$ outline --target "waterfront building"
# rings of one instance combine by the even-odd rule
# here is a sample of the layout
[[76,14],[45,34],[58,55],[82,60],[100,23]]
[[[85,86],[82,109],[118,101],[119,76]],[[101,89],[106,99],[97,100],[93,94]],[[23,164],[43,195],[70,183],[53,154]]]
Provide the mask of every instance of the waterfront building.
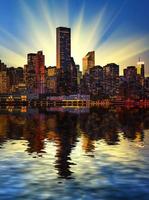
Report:
[[0,94],[6,93],[9,92],[9,79],[7,75],[7,71],[0,71]]
[[57,69],[54,65],[53,67],[48,67],[47,70],[46,83],[47,93],[50,93],[52,95],[57,93]]
[[100,66],[95,66],[91,68],[90,69],[90,73],[89,71],[90,77],[90,94],[92,98],[93,99],[98,100],[96,99],[102,98],[104,97],[103,88],[103,68]]
[[16,67],[18,68],[13,67],[9,67],[8,69],[7,67],[7,75],[9,78],[9,87],[10,85],[9,90],[9,92],[16,92],[16,88],[17,88],[19,84],[23,84],[24,82],[24,75],[23,68],[21,67]]
[[[137,94],[137,68],[134,66],[129,66],[125,69],[124,70],[124,75],[123,80],[121,77],[120,79],[120,88],[121,94],[122,96],[126,98],[136,98]],[[123,95],[122,95],[122,91],[123,91]]]
[[42,51],[38,51],[36,55],[36,66],[35,70],[36,74],[36,94],[44,94],[45,92],[45,87],[46,83],[45,80],[45,56],[44,56]]
[[36,54],[34,53],[29,53],[27,56],[27,65],[24,66],[25,81],[27,88],[28,93],[35,93],[36,85],[36,70],[35,72],[36,64]]
[[18,94],[26,94],[27,91],[26,84],[22,82],[23,83],[18,83],[15,87],[15,92]]
[[134,81],[136,81],[137,73],[137,68],[134,66],[129,66],[125,69],[124,70],[124,76],[129,82],[129,80]]
[[112,97],[118,95],[119,85],[119,65],[118,65],[114,63],[110,63],[103,67],[103,81],[104,79],[103,84],[104,92],[107,97]]
[[123,89],[125,86],[125,97],[127,98],[129,97],[134,99],[138,98],[143,97],[144,93],[144,76],[143,72],[141,76],[142,66],[138,72],[138,67],[133,66],[129,66],[125,69],[124,70],[124,75],[126,82],[125,80],[125,84],[123,84]]
[[96,99],[96,100],[100,98],[103,98],[104,97],[103,90],[103,68],[100,66],[95,66],[91,68],[90,67],[89,71],[84,74],[82,79],[81,80],[80,90],[81,94],[90,94],[92,99]]
[[15,68],[14,67],[10,67],[8,68],[7,69],[7,74],[9,78],[9,86],[10,84],[9,92],[15,92],[16,78]]
[[27,65],[24,66],[25,81],[26,83],[27,89],[29,93],[42,94],[46,93],[45,92],[45,58],[41,50],[36,53],[31,53],[27,55]]

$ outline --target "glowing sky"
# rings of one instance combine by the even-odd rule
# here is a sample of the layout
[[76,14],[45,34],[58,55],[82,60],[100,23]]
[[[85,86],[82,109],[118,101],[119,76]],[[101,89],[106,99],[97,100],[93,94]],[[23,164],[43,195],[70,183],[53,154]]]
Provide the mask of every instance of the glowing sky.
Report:
[[46,57],[46,66],[55,65],[56,61],[56,27],[61,26],[66,26],[71,28],[72,32],[72,56],[74,57],[76,64],[82,65],[82,57],[89,51],[96,50],[96,64],[104,65],[110,62],[115,62],[121,66],[121,71],[124,66],[131,65],[135,65],[140,55],[146,64],[146,74],[149,74],[149,17],[149,11],[148,13],[149,4],[148,0],[136,0],[68,0],[1,0],[0,9],[1,9],[0,16],[0,59],[10,66],[23,66],[26,62],[26,53],[35,52],[42,49]]

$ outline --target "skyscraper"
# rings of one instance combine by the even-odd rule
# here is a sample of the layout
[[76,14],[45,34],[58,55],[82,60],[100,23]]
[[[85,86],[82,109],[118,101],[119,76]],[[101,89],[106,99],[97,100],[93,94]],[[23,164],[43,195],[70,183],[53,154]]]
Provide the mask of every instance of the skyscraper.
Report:
[[27,65],[24,66],[24,73],[25,81],[27,89],[28,92],[31,93],[35,93],[36,83],[36,74],[35,70],[36,66],[36,54],[34,53],[29,53],[27,56]]
[[90,94],[92,98],[96,100],[100,98],[103,98],[103,69],[102,67],[98,65],[99,66],[93,66],[95,67],[91,68],[89,73],[90,75]]
[[124,76],[126,79],[127,80],[136,81],[137,74],[137,70],[135,66],[129,66],[125,69],[124,70]]
[[45,78],[45,56],[44,56],[42,51],[38,51],[36,55],[36,69],[35,67],[36,75],[36,93],[39,94],[44,94],[45,92],[45,83],[46,85]]
[[110,97],[113,96],[117,95],[118,94],[119,80],[119,65],[118,65],[114,63],[111,63],[107,64],[107,65],[103,67],[103,74],[104,84],[103,82],[104,90],[105,94]]
[[91,68],[95,66],[95,52],[93,51],[89,52],[87,54],[83,59],[83,75]]
[[47,72],[46,81],[47,92],[51,94],[56,94],[57,92],[57,71],[58,71],[56,67],[56,66],[51,67],[51,66],[47,68]]
[[140,57],[139,60],[137,63],[137,74],[143,77],[144,77],[144,62],[140,60]]
[[1,93],[5,93],[9,92],[9,77],[7,75],[7,71],[0,71],[0,95]]
[[25,76],[25,80],[27,88],[29,93],[43,94],[45,91],[45,61],[44,56],[41,50],[36,53],[31,53],[27,55],[27,65],[25,65],[24,72]]
[[128,98],[129,97],[134,98],[137,94],[137,88],[138,84],[137,79],[137,68],[134,66],[129,66],[125,69],[124,70],[124,79],[125,83],[123,85],[124,96]]
[[63,69],[67,68],[68,64],[69,60],[70,62],[71,52],[71,30],[70,28],[62,27],[58,27],[56,30],[56,55],[57,61],[56,59],[57,66],[56,64],[57,68],[63,68]]

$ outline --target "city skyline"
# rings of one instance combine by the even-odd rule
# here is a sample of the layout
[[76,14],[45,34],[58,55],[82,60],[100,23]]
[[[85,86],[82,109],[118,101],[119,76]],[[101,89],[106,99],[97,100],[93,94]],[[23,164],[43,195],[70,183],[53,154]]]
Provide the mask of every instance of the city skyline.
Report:
[[[116,1],[112,4],[108,1],[103,1],[103,3],[87,1],[65,1],[14,1],[9,0],[1,2],[1,6],[2,14],[6,13],[6,18],[0,19],[0,46],[1,52],[0,56],[2,60],[10,66],[24,66],[26,59],[26,54],[30,52],[34,52],[42,50],[45,55],[46,60],[45,61],[47,66],[52,65],[56,65],[56,45],[55,28],[59,26],[66,26],[71,28],[72,32],[72,57],[74,57],[75,62],[80,65],[82,70],[82,58],[90,51],[96,51],[96,64],[103,65],[112,62],[114,62],[120,65],[120,74],[124,67],[131,65],[136,65],[139,57],[145,62],[146,69],[146,73],[148,76],[149,71],[147,67],[149,62],[147,57],[149,53],[148,48],[148,31],[147,13],[145,11],[149,2],[143,0],[141,7],[139,1],[135,1],[135,3],[124,1],[122,2]],[[132,8],[137,15],[134,16],[130,11]],[[9,5],[6,10],[6,2],[9,2]],[[14,23],[10,24],[11,17]],[[125,11],[128,11],[126,16]]]
[[[16,68],[12,67],[8,68],[0,59],[0,93],[5,94],[10,92],[16,94],[23,94],[23,102],[24,100],[24,95],[28,95],[31,99],[33,94],[39,97],[49,96],[65,95],[67,96],[72,95],[76,95],[71,98],[81,98],[80,93],[86,99],[90,98],[95,100],[99,99],[126,98],[139,99],[144,98],[148,98],[149,94],[149,77],[145,77],[145,64],[139,57],[139,61],[137,62],[137,66],[127,66],[123,72],[123,76],[120,75],[120,66],[115,63],[109,63],[104,66],[96,65],[95,62],[95,52],[93,51],[88,52],[82,60],[83,64],[83,71],[80,71],[80,66],[76,64],[74,59],[71,55],[71,29],[67,27],[56,27],[56,50],[57,66],[52,66],[46,67],[45,62],[45,56],[42,51],[33,52],[27,54],[27,59],[26,63],[23,68]],[[12,101],[12,95],[8,96],[8,100],[6,96],[6,101]]]

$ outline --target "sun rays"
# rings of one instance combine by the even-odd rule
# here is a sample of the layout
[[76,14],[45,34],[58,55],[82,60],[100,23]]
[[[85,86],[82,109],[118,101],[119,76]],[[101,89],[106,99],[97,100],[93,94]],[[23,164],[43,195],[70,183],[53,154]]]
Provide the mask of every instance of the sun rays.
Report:
[[31,52],[35,52],[39,50],[43,50],[46,58],[46,66],[55,65],[56,61],[56,30],[55,30],[57,26],[66,26],[71,27],[72,35],[72,56],[74,57],[76,64],[82,64],[82,58],[88,51],[95,50],[96,52],[96,64],[103,65],[109,62],[115,62],[123,65],[125,61],[136,55],[149,50],[149,37],[145,35],[134,36],[134,35],[119,37],[119,35],[121,32],[119,26],[116,31],[110,33],[108,37],[105,38],[105,36],[114,22],[117,18],[121,10],[115,14],[111,10],[108,14],[107,5],[99,9],[99,13],[95,13],[94,17],[86,19],[85,11],[85,1],[83,5],[83,3],[74,20],[71,21],[71,17],[74,13],[70,13],[69,6],[70,1],[64,1],[58,6],[56,6],[54,1],[50,1],[50,5],[48,1],[41,1],[39,0],[35,10],[28,5],[26,1],[20,1],[20,5],[22,15],[20,18],[21,23],[17,25],[20,32],[19,37],[16,36],[0,27],[0,58],[4,60],[4,62],[12,66],[23,66],[26,62],[26,54]]

